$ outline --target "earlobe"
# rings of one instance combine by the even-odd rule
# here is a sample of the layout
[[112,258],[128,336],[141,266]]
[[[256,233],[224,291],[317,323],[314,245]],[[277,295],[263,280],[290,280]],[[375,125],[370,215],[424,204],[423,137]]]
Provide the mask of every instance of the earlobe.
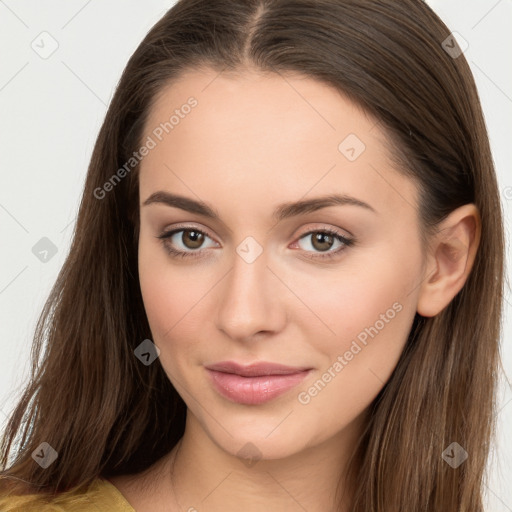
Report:
[[424,280],[419,293],[417,309],[418,313],[425,317],[432,317],[437,315],[447,306],[463,287],[473,267],[481,237],[481,223],[478,210],[474,204],[467,204],[453,211],[439,226],[439,230],[432,238],[425,268]]

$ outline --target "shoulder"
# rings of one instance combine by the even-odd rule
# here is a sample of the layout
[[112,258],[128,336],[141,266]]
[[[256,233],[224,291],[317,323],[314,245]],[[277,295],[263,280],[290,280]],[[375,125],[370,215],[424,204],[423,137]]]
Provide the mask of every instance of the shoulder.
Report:
[[113,512],[135,512],[116,487],[103,478],[96,478],[90,484],[81,486],[54,496],[20,491],[19,486],[14,493],[14,485],[2,484],[0,488],[0,511],[5,512],[96,512],[100,510],[107,510]]

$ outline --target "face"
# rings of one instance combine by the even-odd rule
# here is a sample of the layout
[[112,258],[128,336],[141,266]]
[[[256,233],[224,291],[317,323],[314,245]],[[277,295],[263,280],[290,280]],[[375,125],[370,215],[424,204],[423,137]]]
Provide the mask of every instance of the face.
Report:
[[[179,81],[161,91],[151,111],[143,138],[147,148],[140,167],[139,276],[145,308],[162,367],[188,406],[188,419],[204,431],[215,444],[232,455],[251,442],[266,459],[280,458],[340,437],[363,415],[394,370],[414,320],[424,261],[421,247],[416,184],[393,169],[384,145],[385,137],[378,124],[332,87],[299,75],[262,75],[252,72],[229,76],[206,70],[184,73]],[[206,368],[225,361],[238,363],[243,368],[221,365],[215,370]],[[287,367],[258,366],[254,363],[273,363]]]

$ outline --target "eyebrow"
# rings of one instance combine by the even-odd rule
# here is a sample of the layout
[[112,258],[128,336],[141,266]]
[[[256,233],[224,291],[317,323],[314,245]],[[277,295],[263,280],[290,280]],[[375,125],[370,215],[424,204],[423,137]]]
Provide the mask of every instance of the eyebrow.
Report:
[[[377,213],[373,207],[363,201],[348,195],[333,194],[315,198],[293,202],[284,203],[277,206],[273,213],[272,218],[277,222],[299,215],[309,213],[331,206],[339,206],[348,205],[361,207],[370,211]],[[198,214],[211,219],[220,220],[220,216],[214,208],[206,203],[183,196],[163,191],[159,191],[152,194],[144,201],[143,206],[145,206],[156,203],[178,208],[193,213]]]

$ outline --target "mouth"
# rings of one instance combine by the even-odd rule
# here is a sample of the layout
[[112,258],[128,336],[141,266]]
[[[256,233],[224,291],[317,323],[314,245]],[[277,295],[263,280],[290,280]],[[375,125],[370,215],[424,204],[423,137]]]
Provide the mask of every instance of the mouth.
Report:
[[206,366],[205,368],[214,387],[218,393],[232,402],[248,405],[258,405],[272,400],[285,393],[303,381],[313,368],[308,367],[294,367],[265,362],[259,362],[248,365],[243,365],[230,361],[226,361]]

